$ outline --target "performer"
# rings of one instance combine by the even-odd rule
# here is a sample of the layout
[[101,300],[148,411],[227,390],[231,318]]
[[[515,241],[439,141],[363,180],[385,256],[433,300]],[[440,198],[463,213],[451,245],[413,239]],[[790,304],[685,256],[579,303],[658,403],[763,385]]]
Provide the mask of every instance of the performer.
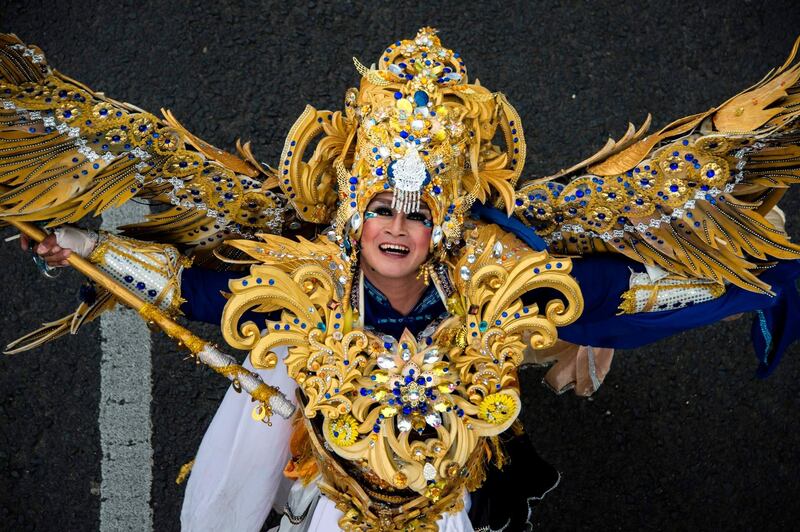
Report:
[[[762,374],[771,371],[797,333],[784,327],[797,317],[798,247],[766,219],[784,190],[798,178],[798,67],[789,60],[757,86],[710,111],[682,119],[647,137],[642,127],[566,171],[518,185],[526,149],[520,118],[502,95],[468,82],[463,59],[441,45],[434,31],[426,27],[413,39],[390,44],[373,70],[360,65],[361,86],[346,93],[344,114],[307,108],[290,131],[277,169],[263,169],[243,145],[238,158],[210,147],[186,131],[166,112],[165,121],[91,92],[49,70],[40,51],[9,37],[5,39],[3,136],[9,149],[0,162],[2,216],[62,225],[139,195],[174,206],[125,232],[190,248],[197,263],[251,266],[248,272],[206,273],[188,265],[175,248],[104,235],[90,255],[102,268],[164,308],[177,312],[181,297],[189,298],[186,314],[220,312],[211,278],[230,294],[220,314],[223,333],[230,346],[250,351],[250,362],[287,392],[296,385],[301,415],[293,426],[274,418],[268,445],[240,454],[246,422],[221,412],[199,451],[194,486],[207,486],[205,473],[222,480],[209,497],[190,485],[183,520],[188,529],[196,517],[235,505],[252,476],[246,465],[258,463],[268,486],[231,515],[238,528],[259,527],[266,503],[276,496],[280,466],[292,431],[289,476],[296,478],[281,529],[329,529],[332,521],[344,529],[464,529],[525,524],[515,511],[493,512],[494,498],[467,517],[468,491],[490,482],[506,460],[502,442],[521,411],[516,372],[528,349],[540,353],[562,338],[583,346],[629,347],[748,310],[759,310],[754,335]],[[602,378],[591,348],[559,365],[569,376],[553,380],[560,389],[582,378],[594,389]],[[67,321],[25,338],[18,348],[35,345],[65,332],[112,302],[98,293]],[[53,262],[64,258],[51,241],[45,245]],[[192,288],[192,278],[201,279],[209,301]],[[302,238],[327,225],[331,227],[314,240]],[[251,415],[263,421],[269,413],[259,408]],[[512,464],[526,453],[510,452]],[[299,235],[291,239],[262,231]]]

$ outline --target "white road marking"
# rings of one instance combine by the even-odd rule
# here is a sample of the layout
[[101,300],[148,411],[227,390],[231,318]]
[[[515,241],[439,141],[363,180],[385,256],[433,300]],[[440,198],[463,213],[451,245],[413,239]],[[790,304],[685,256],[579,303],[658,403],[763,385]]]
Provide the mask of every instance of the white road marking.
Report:
[[[153,452],[151,441],[152,427],[150,414],[151,396],[151,343],[149,329],[133,310],[118,308],[111,312],[103,314],[100,321],[102,355],[100,372],[101,380],[99,423],[102,456],[101,475],[100,531],[151,531],[153,527],[153,512],[150,504],[151,498]],[[110,231],[124,224],[142,221],[149,207],[130,202],[123,207],[103,213],[102,228]]]

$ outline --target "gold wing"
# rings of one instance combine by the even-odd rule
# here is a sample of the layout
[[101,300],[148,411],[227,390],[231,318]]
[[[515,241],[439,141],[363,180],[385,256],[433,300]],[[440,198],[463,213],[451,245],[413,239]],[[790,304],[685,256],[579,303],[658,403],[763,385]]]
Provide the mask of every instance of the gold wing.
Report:
[[760,82],[716,108],[678,120],[654,134],[645,136],[651,118],[637,131],[631,124],[625,136],[616,142],[610,139],[604,148],[591,157],[557,174],[525,183],[516,192],[514,213],[548,242],[551,252],[569,254],[616,252],[647,265],[657,265],[678,275],[731,283],[751,291],[768,292],[770,287],[755,276],[769,258],[800,259],[800,246],[790,243],[785,233],[765,219],[789,186],[800,180],[800,63],[795,62],[799,38],[786,62]]
[[278,186],[274,172],[255,161],[248,144],[237,143],[238,156],[218,149],[193,136],[166,110],[161,119],[130,104],[115,101],[51,69],[40,49],[22,43],[15,35],[0,35],[0,218],[44,222],[49,226],[75,222],[90,214],[98,215],[135,197],[167,205],[166,210],[147,216],[147,221],[124,228],[127,235],[192,248],[202,256],[229,237],[247,237],[258,232],[280,233],[283,222],[283,198],[269,190]]

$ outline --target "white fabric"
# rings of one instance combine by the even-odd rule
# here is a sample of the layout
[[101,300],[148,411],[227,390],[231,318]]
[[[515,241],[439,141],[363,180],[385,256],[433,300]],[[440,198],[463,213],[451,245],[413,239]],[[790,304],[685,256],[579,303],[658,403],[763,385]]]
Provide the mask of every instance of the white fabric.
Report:
[[[271,427],[252,419],[251,412],[255,405],[246,393],[236,393],[231,387],[226,394],[201,443],[186,489],[181,515],[181,529],[187,532],[260,531],[279,493],[284,478],[282,473],[289,457],[288,447],[292,429],[292,422],[274,414]],[[272,370],[256,370],[266,383],[277,387],[293,401],[297,385],[288,375],[282,360],[286,353],[285,348],[275,349],[280,363]],[[242,366],[252,370],[248,359]]]
[[[301,515],[308,504],[315,504],[301,524],[291,525],[285,517],[278,528],[282,532],[333,532],[339,530],[338,523],[342,513],[331,500],[323,496],[315,498],[319,492],[315,485],[303,487],[300,480],[292,484],[281,474],[290,456],[288,447],[292,429],[292,422],[274,414],[271,427],[252,419],[251,412],[254,404],[246,393],[236,393],[231,387],[226,394],[201,443],[186,489],[181,515],[181,527],[184,532],[259,532],[274,505],[281,512],[287,497],[293,501],[292,510],[295,515]],[[274,370],[256,370],[266,383],[277,387],[294,402],[296,384],[289,376],[282,360],[286,353],[285,347],[276,350],[279,361]],[[468,516],[470,497],[465,492],[465,508],[457,514],[444,514],[438,522],[440,532],[469,532],[474,531]],[[247,359],[242,366],[252,370],[252,366]]]
[[94,249],[97,243],[97,233],[88,231],[71,226],[64,225],[55,229],[54,232],[58,246],[64,249],[69,249],[78,255],[84,258],[88,257]]
[[290,509],[292,514],[296,517],[307,516],[297,524],[293,524],[285,512],[278,527],[273,528],[270,532],[307,532],[310,519],[308,516],[313,516],[317,504],[320,499],[320,491],[317,485],[317,481],[321,478],[319,474],[313,481],[306,485],[301,481],[295,481],[291,487],[286,505]]

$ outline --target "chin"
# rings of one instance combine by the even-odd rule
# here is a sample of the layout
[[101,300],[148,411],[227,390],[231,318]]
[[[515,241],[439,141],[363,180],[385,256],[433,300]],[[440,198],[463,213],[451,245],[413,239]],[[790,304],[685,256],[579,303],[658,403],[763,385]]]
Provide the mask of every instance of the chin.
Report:
[[380,264],[376,265],[372,265],[374,272],[383,277],[390,279],[399,279],[408,278],[409,276],[416,275],[418,268],[404,265],[393,265]]

